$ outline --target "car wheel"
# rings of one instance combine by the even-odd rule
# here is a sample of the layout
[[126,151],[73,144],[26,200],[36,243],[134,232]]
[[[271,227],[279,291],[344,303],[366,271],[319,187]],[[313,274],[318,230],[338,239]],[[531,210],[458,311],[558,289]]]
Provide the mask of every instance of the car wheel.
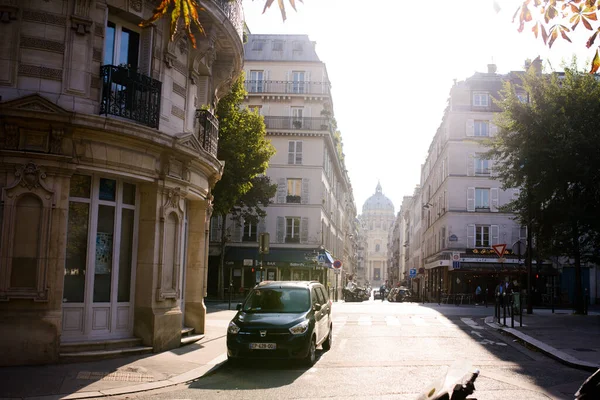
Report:
[[304,360],[304,364],[309,367],[313,366],[316,361],[316,343],[314,338],[312,338],[310,342],[310,343],[307,356]]
[[329,329],[329,331],[327,339],[322,343],[323,350],[327,351],[330,350],[332,342],[332,327],[330,324]]

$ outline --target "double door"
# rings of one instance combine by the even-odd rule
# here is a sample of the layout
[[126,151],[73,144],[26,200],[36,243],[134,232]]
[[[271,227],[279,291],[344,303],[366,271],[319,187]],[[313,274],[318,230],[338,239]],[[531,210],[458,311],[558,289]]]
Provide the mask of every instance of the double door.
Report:
[[137,210],[138,198],[136,185],[115,179],[89,175],[74,175],[71,180],[69,199],[66,258],[64,275],[62,341],[71,341],[131,337],[133,329],[133,292],[135,277],[138,215]]

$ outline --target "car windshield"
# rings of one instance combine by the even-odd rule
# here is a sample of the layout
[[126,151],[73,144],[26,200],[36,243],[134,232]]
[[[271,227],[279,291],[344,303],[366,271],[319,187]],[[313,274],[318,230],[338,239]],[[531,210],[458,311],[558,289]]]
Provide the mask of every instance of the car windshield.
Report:
[[298,313],[307,311],[309,309],[310,301],[309,293],[308,289],[300,288],[261,288],[253,290],[245,302],[243,307],[243,311],[248,312],[275,313]]

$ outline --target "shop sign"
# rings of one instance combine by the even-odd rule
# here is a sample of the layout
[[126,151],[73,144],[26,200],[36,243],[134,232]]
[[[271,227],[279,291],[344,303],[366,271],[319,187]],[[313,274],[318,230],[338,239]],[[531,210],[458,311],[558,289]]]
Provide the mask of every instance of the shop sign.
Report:
[[[487,255],[496,256],[497,258],[497,254],[494,249],[490,247],[491,248],[476,248],[466,249],[465,252],[468,255]],[[512,250],[507,248],[504,251],[504,255],[512,255],[514,254]]]
[[[490,258],[462,258],[461,257],[460,262],[464,262],[483,263],[493,263],[497,264],[498,263],[498,259]],[[505,259],[504,263],[518,263],[518,259]]]

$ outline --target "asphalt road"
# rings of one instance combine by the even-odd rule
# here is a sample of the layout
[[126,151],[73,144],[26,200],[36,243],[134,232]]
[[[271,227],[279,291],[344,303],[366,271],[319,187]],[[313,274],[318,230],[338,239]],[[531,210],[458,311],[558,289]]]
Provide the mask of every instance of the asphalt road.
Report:
[[[466,360],[481,371],[475,385],[477,390],[473,396],[480,400],[491,399],[572,399],[575,391],[586,378],[588,373],[565,366],[539,353],[530,350],[486,326],[482,319],[494,312],[493,308],[426,305],[411,303],[392,303],[371,300],[360,303],[335,303],[333,313],[334,333],[332,349],[327,352],[319,351],[317,363],[310,369],[288,362],[250,362],[234,366],[227,363],[213,373],[187,385],[129,396],[122,398],[175,399],[414,399],[433,381],[444,375],[450,365],[457,360]],[[233,312],[226,312],[222,318],[224,329]]]

